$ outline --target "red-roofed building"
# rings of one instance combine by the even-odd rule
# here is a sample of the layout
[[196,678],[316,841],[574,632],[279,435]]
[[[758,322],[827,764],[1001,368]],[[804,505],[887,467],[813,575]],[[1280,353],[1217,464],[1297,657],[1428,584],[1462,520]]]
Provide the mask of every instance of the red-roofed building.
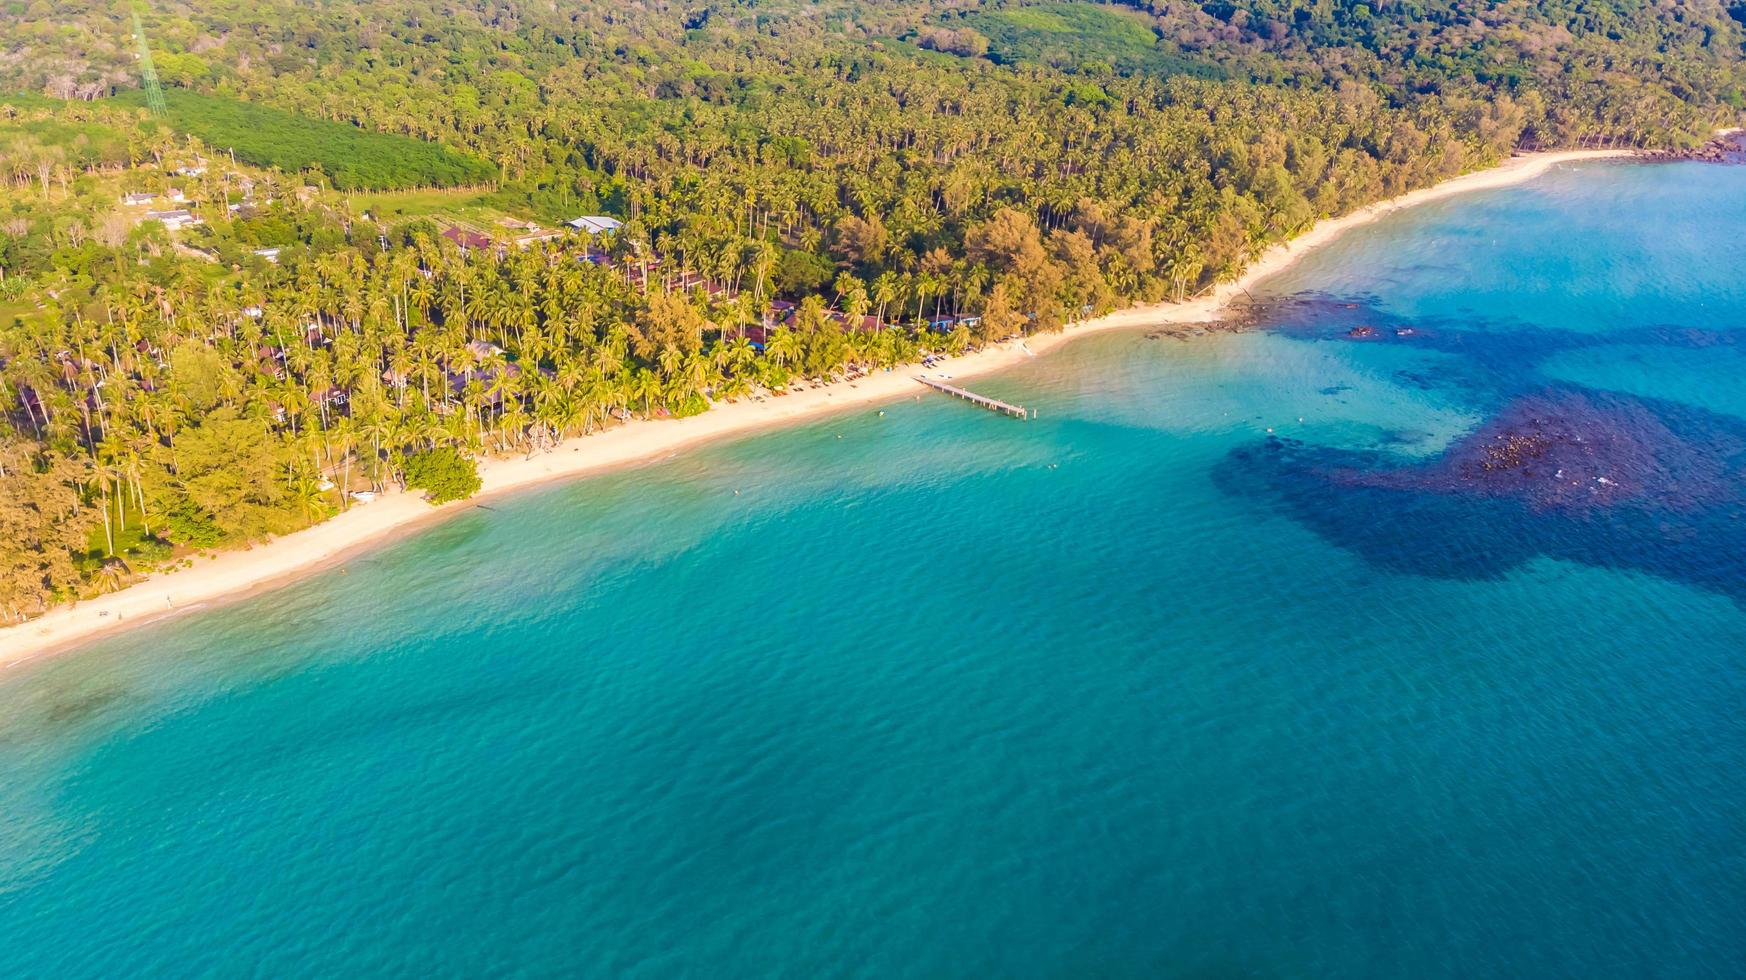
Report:
[[490,249],[494,244],[491,238],[482,234],[464,229],[457,226],[451,226],[440,234],[467,251]]

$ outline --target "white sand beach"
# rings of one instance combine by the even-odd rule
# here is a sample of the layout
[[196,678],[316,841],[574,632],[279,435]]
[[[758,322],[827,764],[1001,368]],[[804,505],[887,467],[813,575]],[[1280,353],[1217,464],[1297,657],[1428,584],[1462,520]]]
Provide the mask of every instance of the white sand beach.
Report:
[[[313,527],[252,548],[195,559],[192,566],[149,576],[121,591],[54,610],[35,620],[0,630],[0,667],[10,666],[102,635],[264,590],[337,563],[361,550],[464,511],[482,499],[546,482],[664,458],[706,442],[911,396],[925,390],[914,378],[923,369],[908,367],[848,381],[720,405],[703,414],[680,420],[638,420],[598,434],[570,440],[531,458],[492,459],[481,463],[482,493],[473,499],[433,508],[414,493],[388,493]],[[1070,327],[1067,331],[999,345],[951,359],[938,368],[959,379],[1001,370],[1081,336],[1119,329],[1211,321],[1236,296],[1342,234],[1390,212],[1471,191],[1506,186],[1531,179],[1557,164],[1629,155],[1627,151],[1569,151],[1518,156],[1497,167],[1459,177],[1340,217],[1321,221],[1301,237],[1267,251],[1237,279],[1189,301],[1136,307]]]

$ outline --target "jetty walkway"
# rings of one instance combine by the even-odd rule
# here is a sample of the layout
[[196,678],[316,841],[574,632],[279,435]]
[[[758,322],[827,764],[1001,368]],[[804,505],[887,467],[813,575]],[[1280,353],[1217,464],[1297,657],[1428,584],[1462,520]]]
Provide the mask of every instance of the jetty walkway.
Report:
[[916,380],[937,391],[966,400],[981,407],[1021,419],[1029,419],[1035,415],[1023,407],[991,398],[924,376],[916,376]]

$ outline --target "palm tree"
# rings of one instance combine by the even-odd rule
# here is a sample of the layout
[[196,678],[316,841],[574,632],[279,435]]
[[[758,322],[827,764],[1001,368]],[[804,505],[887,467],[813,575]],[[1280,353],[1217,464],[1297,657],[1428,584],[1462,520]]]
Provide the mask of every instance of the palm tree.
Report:
[[626,393],[631,400],[640,399],[644,402],[644,415],[648,418],[652,413],[652,400],[663,393],[659,378],[652,372],[645,369],[638,369],[631,373]]
[[872,297],[878,307],[876,318],[878,326],[883,330],[885,309],[890,303],[895,302],[900,294],[900,281],[896,273],[891,270],[885,270],[874,280]]
[[754,299],[760,302],[766,295],[765,284],[776,263],[777,255],[776,246],[770,242],[761,240],[753,243],[750,263],[755,276]]
[[757,358],[757,351],[748,339],[742,336],[737,338],[728,346],[725,359],[725,366],[731,370],[735,375],[743,375]]
[[767,336],[765,354],[766,359],[777,365],[785,367],[798,358],[802,351],[799,339],[794,333],[786,328],[779,327],[769,332]]
[[133,572],[125,561],[118,557],[110,555],[101,562],[96,573],[94,580],[98,592],[105,593],[119,591],[133,578]]

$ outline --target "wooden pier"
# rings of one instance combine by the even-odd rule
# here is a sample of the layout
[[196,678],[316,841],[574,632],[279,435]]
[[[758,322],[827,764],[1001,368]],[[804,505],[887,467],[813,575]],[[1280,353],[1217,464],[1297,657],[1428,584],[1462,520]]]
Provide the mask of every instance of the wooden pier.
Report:
[[986,397],[958,387],[924,376],[916,376],[916,380],[933,389],[952,396],[963,399],[984,408],[1002,413],[1015,418],[1026,419],[1033,417],[1032,413],[1023,407]]

